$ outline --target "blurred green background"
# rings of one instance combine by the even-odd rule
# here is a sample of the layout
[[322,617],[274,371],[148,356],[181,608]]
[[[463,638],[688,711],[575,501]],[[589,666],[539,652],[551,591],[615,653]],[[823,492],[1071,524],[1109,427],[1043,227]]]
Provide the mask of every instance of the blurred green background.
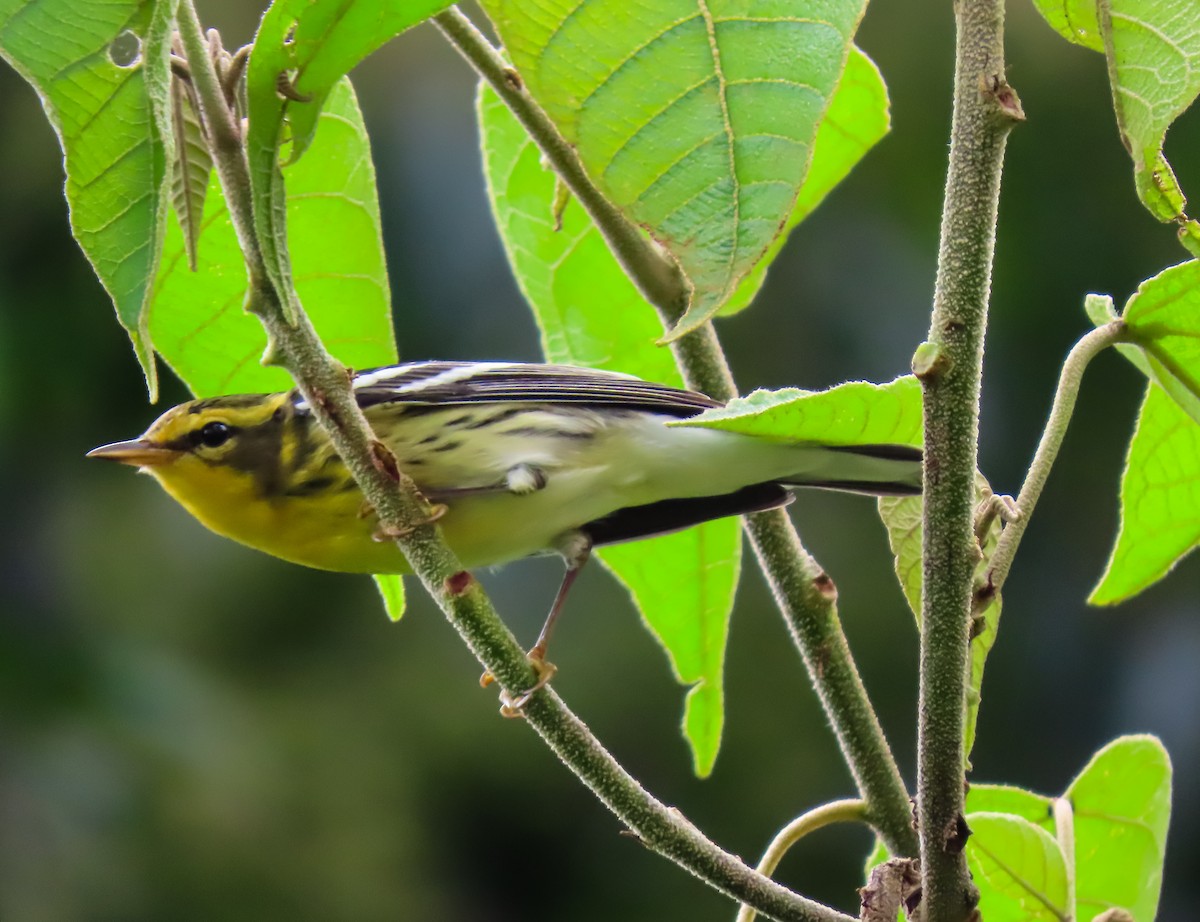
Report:
[[[87,448],[138,433],[156,414],[110,305],[68,233],[59,150],[32,91],[0,67],[0,675],[0,918],[5,920],[310,919],[568,920],[731,919],[728,901],[636,844],[521,722],[498,719],[495,693],[478,689],[478,667],[437,611],[414,591],[409,614],[396,626],[386,621],[369,580],[298,569],[209,535],[146,478],[82,459]],[[1177,783],[1161,919],[1194,919],[1200,864],[1200,562],[1189,559],[1163,584],[1116,610],[1088,610],[1082,600],[1101,572],[1115,532],[1119,470],[1143,384],[1123,359],[1106,354],[1088,374],[1075,423],[1009,582],[1000,638],[988,666],[973,778],[1059,792],[1101,744],[1121,732],[1157,732],[1173,755]],[[981,466],[998,490],[1015,493],[1042,424],[1062,356],[1088,326],[1080,306],[1086,291],[1110,292],[1121,304],[1141,279],[1185,258],[1170,229],[1154,223],[1135,200],[1129,161],[1116,136],[1101,56],[1064,44],[1024,0],[1011,3],[1008,71],[1030,118],[1009,141],[986,368]],[[741,388],[888,379],[904,371],[928,324],[948,129],[953,26],[949,4],[878,3],[866,16],[859,42],[880,64],[893,96],[894,132],[792,238],[754,309],[719,326]],[[817,803],[853,790],[786,632],[753,568],[747,570],[730,632],[725,742],[712,779],[697,781],[677,730],[683,694],[621,590],[598,567],[584,574],[556,640],[557,690],[658,797],[678,806],[725,847],[754,861],[777,827]],[[354,75],[373,137],[402,357],[536,360],[537,334],[509,275],[485,200],[472,107],[474,75],[433,29],[423,26],[375,56]],[[846,631],[907,778],[913,780],[916,638],[870,501],[809,493],[792,506],[803,537],[838,583]],[[784,861],[782,880],[853,912],[867,833],[842,828],[814,835]],[[483,576],[519,637],[533,639],[561,571],[546,559]],[[1174,129],[1166,147],[1185,189],[1200,191],[1200,120],[1194,115]],[[251,39],[256,12],[233,0],[199,4],[232,47]],[[165,405],[186,396],[166,373]]]

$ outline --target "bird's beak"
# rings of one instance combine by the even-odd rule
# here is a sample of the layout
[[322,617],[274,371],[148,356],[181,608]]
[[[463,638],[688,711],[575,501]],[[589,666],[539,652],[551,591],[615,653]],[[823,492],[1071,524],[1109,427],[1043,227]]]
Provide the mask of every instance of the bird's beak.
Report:
[[85,457],[107,459],[138,467],[151,467],[169,464],[183,453],[179,450],[159,445],[144,439],[134,439],[100,446],[88,452]]

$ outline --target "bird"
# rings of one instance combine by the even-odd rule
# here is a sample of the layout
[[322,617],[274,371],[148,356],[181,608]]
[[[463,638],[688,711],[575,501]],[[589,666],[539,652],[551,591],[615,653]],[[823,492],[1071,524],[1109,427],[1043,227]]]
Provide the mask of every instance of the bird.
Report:
[[[594,548],[675,531],[715,519],[786,506],[797,487],[814,487],[878,495],[914,495],[921,490],[921,450],[905,444],[846,445],[784,441],[708,428],[667,425],[724,406],[708,396],[615,372],[555,364],[423,361],[370,369],[351,375],[352,392],[378,438],[391,449],[400,468],[442,513],[438,521],[444,539],[466,568],[490,567],[537,554],[559,554],[567,564],[564,578],[530,659],[540,662],[568,590]],[[138,438],[95,447],[87,456],[121,462],[149,474],[195,518],[216,533],[288,561],[323,570],[379,574],[412,572],[395,541],[379,540],[377,520],[299,389],[279,393],[218,396],[188,401],[165,412]]]

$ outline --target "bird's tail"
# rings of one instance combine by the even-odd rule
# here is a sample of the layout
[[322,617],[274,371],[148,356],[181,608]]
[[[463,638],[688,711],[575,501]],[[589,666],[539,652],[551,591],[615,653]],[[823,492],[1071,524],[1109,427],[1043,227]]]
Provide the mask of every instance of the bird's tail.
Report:
[[922,488],[922,451],[911,446],[892,444],[824,446],[820,454],[820,460],[806,471],[779,478],[778,482],[788,487],[814,487],[875,495],[918,495]]

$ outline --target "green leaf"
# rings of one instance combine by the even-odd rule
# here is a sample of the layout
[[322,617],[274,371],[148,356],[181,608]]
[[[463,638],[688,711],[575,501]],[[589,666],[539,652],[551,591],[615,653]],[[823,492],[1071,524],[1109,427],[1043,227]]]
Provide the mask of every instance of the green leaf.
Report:
[[981,890],[980,910],[989,922],[1035,922],[1039,920],[1069,922],[1069,897],[1067,867],[1062,851],[1054,837],[1041,827],[1021,817],[1002,813],[967,813],[966,820],[972,832],[966,847],[967,862],[974,880]]
[[1116,543],[1105,572],[1088,601],[1096,605],[1113,605],[1132,597],[1166,575],[1177,562],[1200,543],[1200,425],[1186,413],[1156,383],[1149,384],[1129,450],[1121,486],[1120,525]]
[[[1056,830],[1053,799],[1014,787],[973,784],[966,797],[967,821],[973,832],[965,851],[975,880],[981,891],[980,908],[986,919],[1063,919],[1071,909],[1071,892],[1063,890],[1058,867],[1071,868],[1075,879],[1074,910],[1078,922],[1088,922],[1112,907],[1127,909],[1137,922],[1153,922],[1157,908],[1170,812],[1172,773],[1169,758],[1161,743],[1152,736],[1137,735],[1118,738],[1098,752],[1071,784],[1062,798],[1069,807],[1074,853],[1064,856],[1053,834]],[[879,841],[866,862],[866,872],[891,856]]]
[[1053,828],[1052,810],[1054,805],[1052,799],[1015,786],[973,783],[967,793],[965,803],[965,813],[1002,813],[1017,816],[1049,830]]
[[534,6],[498,0],[482,1],[526,87],[576,150],[589,175],[606,197],[670,251],[694,286],[690,309],[671,335],[676,337],[703,323],[719,309],[780,234],[808,168],[816,133],[841,73],[864,5],[863,0],[827,0],[802,12],[785,0],[660,0],[626,8],[601,0],[546,0]]
[[888,535],[889,545],[893,555],[894,570],[909,607],[915,618],[919,630],[921,617],[922,589],[922,502],[920,497],[881,497],[877,500],[879,513]]
[[403,577],[395,574],[375,574],[373,578],[384,604],[385,610],[390,620],[394,622],[399,621],[404,613],[406,605]]
[[[968,859],[974,874],[981,861],[987,866],[987,855],[971,853],[977,830],[976,816],[1005,815],[1020,823],[1023,831],[1028,824],[1051,832],[1054,828],[1051,799],[1020,788],[1002,785],[972,784],[966,795],[965,812],[969,816],[972,836],[968,841]],[[994,860],[986,878],[976,874],[975,878],[981,889],[981,909],[989,921],[997,912],[997,917],[1012,918],[1013,900],[1002,892],[1013,885],[1012,875],[995,874]],[[868,879],[872,869],[893,857],[882,840],[876,839],[875,845],[865,862],[864,879]],[[985,844],[996,848],[997,837],[994,833]],[[1045,845],[1044,838],[1037,840],[1037,850],[1041,851]],[[908,918],[902,910],[900,919]],[[1035,919],[1043,917],[1035,914],[1029,917]],[[986,820],[982,825],[988,829]]]
[[0,0],[0,54],[36,89],[65,154],[66,190],[73,233],[114,303],[118,319],[129,334],[153,399],[158,391],[152,346],[146,326],[150,283],[160,256],[169,196],[169,44],[176,0]]
[[[266,145],[278,135],[284,114],[292,128],[291,160],[299,158],[311,143],[322,106],[338,82],[371,53],[406,30],[452,5],[446,0],[275,0],[262,21],[251,59],[251,86],[257,99],[264,104],[254,115],[265,116],[263,123],[251,129],[256,142]],[[278,93],[276,80],[279,74],[288,75],[292,95],[304,98],[288,99]]]
[[[1122,317],[1137,344],[1117,347],[1150,381],[1128,453],[1121,489],[1121,520],[1117,541],[1102,579],[1088,600],[1095,605],[1112,605],[1134,596],[1167,574],[1176,562],[1200,543],[1200,382],[1200,261],[1192,260],[1167,269],[1143,283],[1127,303]],[[1090,317],[1098,326],[1113,320],[1112,300],[1093,294],[1084,303]]]
[[816,393],[793,389],[774,391],[761,390],[690,419],[673,421],[667,425],[715,428],[785,442],[812,441],[835,445],[894,443],[920,445],[922,440],[920,385],[913,376],[906,376],[884,385],[854,382]]
[[[1175,390],[1173,379],[1168,375],[1160,380],[1146,353],[1140,346],[1128,344],[1117,344],[1114,348],[1150,379],[1161,385],[1166,384],[1181,405],[1192,414],[1189,398],[1186,389]],[[1106,295],[1090,294],[1085,297],[1085,310],[1096,327],[1103,326],[1119,318],[1114,309],[1112,297]],[[1200,412],[1200,406],[1196,406],[1196,412]]]
[[1097,17],[1096,0],[1034,0],[1034,5],[1051,26],[1068,40],[1098,52],[1103,52],[1104,46]]
[[1074,811],[1076,890],[1080,922],[1086,922],[1110,907],[1119,906],[1129,910],[1137,922],[1151,922],[1155,917],[1160,893],[1171,800],[1172,772],[1169,756],[1159,740],[1150,736],[1130,736],[1117,739],[1095,755],[1065,793]]
[[741,551],[738,519],[728,519],[709,523],[633,545],[620,545],[602,549],[602,561],[629,590],[646,624],[668,653],[677,681],[691,686],[686,696],[683,731],[691,747],[696,775],[703,777],[711,772],[719,747],[723,724],[723,669],[730,611],[739,576]]
[[[366,56],[398,34],[450,5],[446,0],[386,0],[380,3],[363,0],[275,0],[261,21],[247,68],[247,96],[249,127],[246,143],[254,197],[254,217],[269,277],[286,299],[285,310],[294,315],[298,305],[291,302],[292,278],[288,254],[282,173],[280,167],[281,150],[287,140],[283,129],[285,113],[292,127],[290,160],[294,161],[309,147],[322,107],[338,81]],[[281,81],[290,87],[287,99],[280,91]]]
[[[1130,356],[1138,367],[1165,390],[1196,422],[1200,424],[1200,261],[1192,260],[1167,269],[1143,283],[1126,304],[1123,318],[1141,349],[1143,360]],[[1126,347],[1126,356],[1139,350]]]
[[[621,371],[675,386],[683,383],[669,351],[653,344],[663,331],[654,311],[626,277],[583,208],[573,198],[563,206],[556,194],[555,175],[543,166],[538,148],[491,89],[482,85],[478,103],[488,188],[493,210],[511,266],[541,331],[543,352],[550,361]],[[685,704],[684,728],[698,775],[708,774],[715,758],[723,724],[723,667],[724,645],[740,564],[740,527],[736,519],[725,519],[680,533],[638,542],[636,548],[612,547],[598,550],[599,558],[629,590],[643,618],[667,651],[678,680],[692,686]]]
[[1167,128],[1187,110],[1200,92],[1200,31],[1196,27],[1196,11],[1194,5],[1173,0],[1098,0],[1096,5],[1121,137],[1133,157],[1137,187],[1145,206],[1162,221],[1184,220],[1184,199],[1162,149]]
[[1200,224],[1185,216],[1186,201],[1172,169],[1163,154],[1164,135],[1173,122],[1187,110],[1200,92],[1200,31],[1195,28],[1196,10],[1193,4],[1176,0],[1034,0],[1036,6],[1052,27],[1069,40],[1105,54],[1120,135],[1133,160],[1137,192],[1148,210],[1160,221],[1178,223],[1181,242],[1194,255],[1200,255]]
[[849,382],[821,392],[811,392],[791,387],[775,391],[758,390],[745,397],[732,400],[724,407],[706,411],[695,417],[669,422],[670,426],[714,428],[785,442],[816,441],[832,445],[891,444],[922,445],[922,424],[920,386],[916,378],[908,374],[881,386],[866,382]]
[[172,91],[173,141],[175,146],[175,166],[172,177],[172,207],[181,225],[189,268],[196,271],[196,252],[204,211],[204,204],[212,172],[213,161],[202,130],[194,93],[185,82],[172,76]]
[[[288,223],[297,272],[296,284],[313,324],[332,353],[349,367],[364,368],[396,361],[374,173],[367,136],[350,82],[344,81],[329,98],[310,154],[288,170]],[[214,178],[207,195],[196,273],[188,271],[182,232],[174,223],[169,227],[162,265],[155,281],[150,325],[158,351],[195,394],[203,396],[234,392],[279,391],[293,386],[289,377],[281,368],[262,366],[258,360],[267,343],[260,323],[242,310],[246,281],[244,264],[220,189]]]
[[749,306],[765,280],[767,271],[786,241],[792,229],[804,220],[849,173],[857,163],[890,129],[890,113],[886,85],[874,62],[857,47],[852,47],[843,73],[838,83],[828,109],[818,128],[813,148],[812,162],[793,208],[780,235],[770,244],[764,256],[741,282],[732,296],[721,309],[721,315],[731,315]]
[[[922,573],[922,497],[880,497],[878,501],[879,513],[887,531],[897,577],[919,629],[921,617]],[[983,676],[986,659],[996,639],[1002,606],[1001,596],[997,592],[982,611],[975,616],[971,642],[964,728],[964,753],[967,770],[971,767],[969,759],[975,739]],[[982,556],[975,569],[975,586],[977,590],[982,586],[1002,528],[1001,520],[996,516],[989,524],[983,541]],[[984,476],[976,474],[976,506],[994,496]]]

